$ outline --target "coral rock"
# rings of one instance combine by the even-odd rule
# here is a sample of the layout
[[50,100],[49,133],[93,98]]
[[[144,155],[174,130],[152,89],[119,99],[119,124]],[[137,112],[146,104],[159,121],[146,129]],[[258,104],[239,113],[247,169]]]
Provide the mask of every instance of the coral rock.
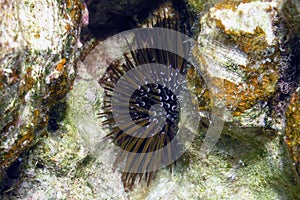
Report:
[[198,39],[198,47],[194,49],[194,54],[200,64],[200,69],[206,73],[210,80],[210,84],[214,85],[215,101],[224,101],[227,113],[229,119],[240,116],[253,107],[267,101],[273,94],[276,88],[276,84],[279,78],[279,64],[281,60],[279,48],[280,42],[276,36],[278,28],[276,26],[277,4],[273,2],[260,2],[240,3],[236,2],[229,4],[225,2],[217,4],[209,10],[207,14],[202,17],[200,24],[201,30]]
[[78,39],[78,31],[81,15],[81,5],[80,1],[68,1],[64,3],[60,1],[55,1],[49,0],[45,1],[31,0],[24,1],[1,1],[2,20],[0,26],[1,39],[0,44],[0,94],[1,92],[0,104],[0,174],[3,175],[5,169],[26,149],[36,143],[40,137],[46,134],[45,129],[47,126],[49,109],[65,96],[69,90],[75,76],[75,60],[76,47]]

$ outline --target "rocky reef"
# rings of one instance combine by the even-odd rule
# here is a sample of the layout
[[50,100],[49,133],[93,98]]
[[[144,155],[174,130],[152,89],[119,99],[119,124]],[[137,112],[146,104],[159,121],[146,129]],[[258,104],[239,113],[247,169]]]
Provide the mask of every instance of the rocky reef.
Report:
[[[4,1],[1,5],[1,10],[5,10],[1,23],[0,58],[0,105],[1,117],[0,121],[1,177],[0,191],[3,199],[41,199],[45,198],[62,199],[297,199],[300,191],[300,133],[299,93],[300,53],[299,42],[300,6],[297,0],[247,1],[228,0],[206,1],[202,0],[172,1],[156,1],[151,5],[142,1],[88,1],[84,3],[77,1],[28,1],[15,2]],[[172,172],[168,168],[160,170],[149,186],[143,179],[135,185],[132,191],[125,191],[121,179],[122,173],[112,167],[117,151],[111,140],[102,140],[110,131],[102,125],[97,115],[103,105],[104,97],[104,89],[97,83],[112,62],[123,62],[122,55],[129,50],[128,44],[132,41],[131,35],[125,39],[112,35],[121,31],[145,25],[160,13],[182,19],[182,23],[195,43],[191,51],[191,61],[193,65],[186,74],[190,92],[196,95],[195,99],[201,118],[198,131],[193,141],[181,158],[177,160]],[[216,122],[214,118],[221,119],[222,132],[210,154],[203,156],[201,148],[210,125]],[[187,125],[199,122],[181,118],[181,124]],[[87,27],[88,13],[90,21]]]
[[80,1],[68,1],[64,2],[50,1],[1,1],[1,15],[0,67],[0,89],[1,93],[0,104],[0,113],[1,111],[0,124],[1,139],[0,148],[0,173],[2,177],[6,168],[19,157],[22,152],[37,143],[39,139],[47,135],[47,129],[49,118],[49,110],[64,98],[71,88],[75,76],[76,56],[76,51],[78,44],[79,28],[81,17],[82,5]]

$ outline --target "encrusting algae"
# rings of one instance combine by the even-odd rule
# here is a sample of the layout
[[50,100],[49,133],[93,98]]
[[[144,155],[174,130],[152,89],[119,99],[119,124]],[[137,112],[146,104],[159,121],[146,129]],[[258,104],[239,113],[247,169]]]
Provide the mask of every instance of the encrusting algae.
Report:
[[[292,158],[295,163],[297,171],[300,177],[300,136],[299,132],[300,128],[300,96],[299,91],[296,91],[292,96],[288,109],[286,113],[287,120],[286,123],[286,128],[285,132],[286,134],[286,138],[285,140],[288,146],[291,153]],[[300,89],[299,87],[298,90]]]

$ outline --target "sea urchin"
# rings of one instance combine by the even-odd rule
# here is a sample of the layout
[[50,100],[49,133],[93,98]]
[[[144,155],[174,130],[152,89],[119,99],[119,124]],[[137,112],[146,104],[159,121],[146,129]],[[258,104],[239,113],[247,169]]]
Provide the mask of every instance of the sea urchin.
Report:
[[[103,125],[109,126],[111,131],[105,138],[111,138],[114,142],[123,151],[120,151],[115,162],[115,166],[123,162],[125,166],[122,175],[122,180],[125,188],[131,189],[139,176],[140,181],[144,175],[147,185],[155,175],[159,167],[154,166],[156,163],[169,165],[176,160],[176,151],[181,151],[182,147],[179,141],[175,139],[179,129],[180,113],[181,106],[179,100],[181,91],[185,90],[185,78],[190,63],[182,57],[166,50],[153,48],[149,48],[150,44],[158,38],[137,36],[136,40],[143,48],[133,50],[131,45],[128,43],[130,53],[124,53],[124,63],[117,61],[110,64],[102,78],[99,80],[99,84],[104,88],[105,94],[103,112],[99,113],[99,117],[104,117]],[[152,26],[162,27],[175,30],[179,30],[178,20],[172,20],[164,16],[157,19],[155,26],[152,21]],[[189,46],[176,38],[177,50],[181,52],[188,52]],[[158,66],[166,66],[162,68],[157,67],[155,72],[150,70],[146,66],[150,64],[155,64]],[[170,46],[174,46],[174,41],[166,39],[165,45]],[[124,76],[135,71],[131,77],[124,81]],[[148,77],[144,84],[140,85],[136,83],[140,80],[145,79]],[[113,109],[117,110],[118,114],[113,115]],[[166,149],[157,153],[153,153],[164,148]],[[162,126],[154,126],[162,122]],[[157,112],[157,105],[161,110]]]

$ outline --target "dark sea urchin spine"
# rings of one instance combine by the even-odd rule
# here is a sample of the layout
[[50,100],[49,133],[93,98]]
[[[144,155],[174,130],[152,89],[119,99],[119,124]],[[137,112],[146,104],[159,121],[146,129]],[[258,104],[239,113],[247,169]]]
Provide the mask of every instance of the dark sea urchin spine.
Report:
[[[112,139],[116,145],[123,150],[117,156],[116,163],[125,162],[125,170],[122,174],[122,181],[125,188],[132,189],[137,177],[141,180],[143,175],[148,185],[155,175],[157,170],[153,171],[149,170],[150,166],[149,159],[155,159],[159,162],[167,162],[171,160],[176,160],[173,155],[172,149],[176,149],[176,143],[174,148],[166,147],[174,138],[178,131],[178,125],[180,118],[180,105],[177,97],[174,92],[164,85],[155,83],[161,76],[165,72],[157,72],[153,78],[154,83],[150,83],[137,87],[130,97],[130,101],[124,104],[120,104],[117,109],[126,112],[128,109],[132,123],[128,123],[125,129],[118,126],[113,116],[112,105],[112,98],[116,84],[127,72],[139,66],[151,63],[161,64],[173,69],[176,73],[166,71],[169,77],[177,76],[179,73],[185,77],[189,64],[185,59],[173,53],[160,49],[147,48],[147,44],[156,38],[140,38],[137,41],[141,42],[144,48],[133,50],[129,44],[130,52],[124,54],[125,63],[114,62],[108,67],[103,77],[99,80],[99,84],[104,88],[105,94],[103,112],[99,113],[99,116],[105,118],[103,125],[108,126],[111,131],[106,137]],[[166,119],[162,129],[157,130],[149,125],[153,116],[160,115],[162,113],[156,113],[151,111],[151,107],[157,104],[161,105],[165,111]],[[165,14],[158,18],[157,17],[156,22],[152,22],[152,26],[161,27],[175,30],[179,30],[178,20],[166,18]],[[146,127],[149,133],[153,132],[152,137],[141,137],[134,135],[136,124],[140,127]],[[149,156],[148,152],[153,152],[164,147],[169,148],[166,154],[162,155]],[[178,90],[184,89],[180,81],[173,81],[174,77],[169,84]],[[180,45],[177,47],[181,51],[186,51],[186,46]],[[165,42],[171,46],[175,44],[170,40]],[[124,151],[134,153],[125,156]],[[143,77],[143,74],[137,74],[137,76]],[[129,93],[126,90],[119,93]],[[182,45],[183,41],[176,42]],[[120,97],[120,102],[124,100]]]

